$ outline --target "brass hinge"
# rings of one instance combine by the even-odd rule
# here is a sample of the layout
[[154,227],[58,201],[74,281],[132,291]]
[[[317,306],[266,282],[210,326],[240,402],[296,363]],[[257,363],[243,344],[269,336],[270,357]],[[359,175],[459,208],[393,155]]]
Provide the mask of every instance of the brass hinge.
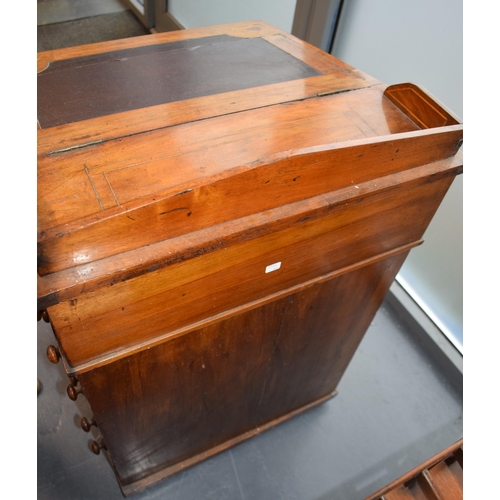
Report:
[[88,143],[80,144],[60,149],[47,153],[47,155],[51,155],[55,154],[62,153],[78,149],[95,145],[104,142],[104,140],[96,140],[98,141],[93,141]]

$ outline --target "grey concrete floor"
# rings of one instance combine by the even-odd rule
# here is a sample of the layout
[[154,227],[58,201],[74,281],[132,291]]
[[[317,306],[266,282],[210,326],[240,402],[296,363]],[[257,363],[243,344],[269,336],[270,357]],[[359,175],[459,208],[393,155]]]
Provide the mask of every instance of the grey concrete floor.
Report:
[[49,24],[62,22],[94,16],[119,12],[128,9],[121,0],[37,0],[37,25],[40,26]]
[[[339,393],[335,398],[208,460],[166,479],[135,496],[136,499],[203,500],[207,499],[228,500],[299,500],[360,500],[455,442],[462,437],[462,396],[460,388],[453,384],[443,369],[435,363],[414,335],[385,301],[378,312],[339,385]],[[38,500],[45,500],[110,500],[123,498],[105,454],[93,455],[89,448],[90,436],[80,428],[81,416],[90,417],[92,413],[84,397],[80,395],[75,404],[65,393],[68,380],[61,364],[49,364],[45,354],[46,346],[54,341],[50,325],[40,321],[38,325],[38,377],[44,385],[38,399]]]

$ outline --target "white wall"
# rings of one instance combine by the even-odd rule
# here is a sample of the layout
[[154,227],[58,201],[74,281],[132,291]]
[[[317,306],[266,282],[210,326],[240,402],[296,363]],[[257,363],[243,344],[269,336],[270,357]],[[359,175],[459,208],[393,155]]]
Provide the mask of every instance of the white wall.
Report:
[[[338,33],[332,53],[337,57],[387,84],[413,82],[421,85],[460,118],[463,114],[463,0],[346,0],[344,6]],[[461,348],[463,335],[462,320],[463,219],[462,215],[463,197],[463,179],[460,175],[455,180],[443,203],[424,236],[424,245],[412,250],[397,279],[410,291],[444,331],[448,330],[454,342]]]
[[169,0],[168,7],[170,12],[186,29],[191,28],[243,21],[252,21],[259,20],[267,22],[287,32],[291,32],[295,10],[296,0],[253,0],[249,1],[237,0]]

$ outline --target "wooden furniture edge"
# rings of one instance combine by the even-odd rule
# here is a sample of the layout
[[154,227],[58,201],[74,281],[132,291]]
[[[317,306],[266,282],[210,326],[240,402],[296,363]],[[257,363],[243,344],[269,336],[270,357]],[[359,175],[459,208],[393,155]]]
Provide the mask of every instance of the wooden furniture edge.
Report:
[[408,472],[364,499],[367,500],[379,500],[381,496],[398,487],[406,483],[415,477],[423,471],[430,468],[445,459],[463,446],[463,437],[436,455],[412,469]]

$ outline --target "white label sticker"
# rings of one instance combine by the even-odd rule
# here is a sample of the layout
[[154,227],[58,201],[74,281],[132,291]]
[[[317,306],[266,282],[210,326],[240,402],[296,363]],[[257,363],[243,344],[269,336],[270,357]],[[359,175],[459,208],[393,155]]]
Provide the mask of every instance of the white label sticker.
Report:
[[281,266],[281,262],[277,262],[277,263],[272,264],[266,267],[265,272],[266,273],[268,273],[276,270],[280,268]]

